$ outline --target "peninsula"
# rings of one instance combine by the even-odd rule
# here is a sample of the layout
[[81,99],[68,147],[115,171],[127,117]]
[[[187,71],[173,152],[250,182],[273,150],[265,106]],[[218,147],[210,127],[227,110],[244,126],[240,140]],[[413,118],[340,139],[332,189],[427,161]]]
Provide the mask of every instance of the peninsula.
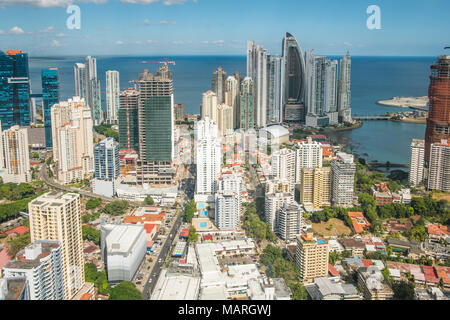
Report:
[[421,97],[395,97],[391,99],[387,100],[380,100],[376,102],[377,104],[385,106],[394,107],[400,107],[405,108],[414,107],[423,108],[427,107],[428,103],[428,98],[427,96],[423,96]]

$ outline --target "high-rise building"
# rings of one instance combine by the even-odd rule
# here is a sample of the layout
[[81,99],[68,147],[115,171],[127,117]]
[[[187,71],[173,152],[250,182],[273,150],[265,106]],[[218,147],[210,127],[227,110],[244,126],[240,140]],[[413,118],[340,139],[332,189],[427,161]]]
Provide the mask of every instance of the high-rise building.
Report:
[[281,76],[282,65],[283,59],[278,55],[271,55],[268,59],[268,64],[267,68],[268,76],[268,86],[267,117],[267,123],[280,123],[282,118],[282,90],[281,83],[282,85]]
[[4,183],[12,182],[17,183],[31,182],[32,177],[29,160],[28,137],[27,128],[21,128],[18,126],[13,126],[1,133],[0,142],[0,167],[3,169],[0,175]]
[[120,103],[119,97],[120,91],[120,83],[119,72],[114,70],[107,70],[106,73],[106,97],[107,111],[107,115],[106,119],[108,123],[116,124],[118,120],[118,111]]
[[352,122],[351,111],[351,58],[349,52],[340,60],[340,68],[338,86],[338,99],[337,104],[339,116],[339,123],[348,123]]
[[221,68],[223,67],[219,66],[218,69],[213,72],[213,76],[212,87],[213,92],[216,93],[217,97],[217,103],[219,104],[225,102],[226,81],[226,71]]
[[217,109],[218,101],[217,94],[210,90],[202,94],[201,116],[202,121],[203,120],[207,117],[212,121],[214,121],[217,125]]
[[306,85],[305,62],[302,51],[296,39],[289,33],[286,34],[283,40],[282,49],[283,64],[282,69],[282,90],[283,122],[305,122],[305,104],[304,104]]
[[240,83],[236,74],[228,77],[226,81],[226,85],[225,102],[228,105],[232,107],[233,113],[233,129],[237,129],[239,127],[240,119]]
[[435,142],[439,142],[443,139],[446,139],[450,141],[450,85],[450,55],[439,56],[435,64],[431,66],[431,71],[429,88],[428,92],[429,100],[429,110],[425,135],[425,163],[427,164],[430,160],[431,145]]
[[45,137],[46,148],[51,150],[52,146],[52,142],[51,115],[51,107],[59,102],[60,98],[59,80],[58,69],[56,68],[51,68],[41,71],[42,81],[43,110],[44,119]]
[[237,227],[239,222],[241,210],[241,199],[240,195],[231,191],[218,191],[215,196],[215,224],[218,229],[235,230]]
[[219,134],[222,137],[233,132],[233,110],[231,106],[224,104],[226,103],[222,103],[217,106],[217,122],[218,126]]
[[353,160],[353,155],[339,152],[336,158],[332,162],[332,202],[334,206],[338,206],[349,207],[353,205],[354,187],[355,176],[356,170],[356,166]]
[[435,142],[431,145],[430,156],[428,171],[428,190],[439,190],[445,192],[450,192],[450,145],[446,139],[442,139],[441,142]]
[[299,185],[300,183],[300,202],[306,207],[311,207],[316,210],[325,206],[330,206],[331,202],[331,167],[317,167],[313,169],[304,168],[301,170]]
[[184,104],[178,103],[176,104],[174,104],[175,120],[178,121],[183,121],[185,119]]
[[302,169],[312,169],[318,167],[322,167],[322,156],[323,152],[322,150],[322,146],[319,142],[313,141],[309,136],[307,141],[302,141],[297,144],[296,155],[296,170],[295,177],[296,183],[300,183],[300,175]]
[[108,282],[116,283],[122,281],[132,281],[145,257],[147,249],[147,237],[144,225],[140,224],[106,224],[101,226],[101,248],[103,260],[105,261],[105,268],[107,272]]
[[267,76],[268,54],[266,49],[259,45],[255,45],[253,41],[247,41],[247,77],[251,77],[253,79],[254,87],[254,103],[255,125],[258,128],[265,127],[267,123],[267,107],[268,91]]
[[295,258],[297,265],[300,270],[300,276],[304,283],[309,283],[313,282],[315,278],[328,276],[329,248],[328,242],[323,239],[316,239],[311,231],[306,232],[302,232],[302,234],[297,236],[297,246]]
[[289,192],[294,192],[295,184],[295,165],[296,151],[285,148],[275,151],[272,155],[272,159],[271,170],[273,178],[282,181],[287,181],[289,184]]
[[61,245],[61,251],[63,266],[63,274],[65,293],[65,299],[69,300],[82,288],[85,282],[82,230],[80,195],[75,193],[65,193],[51,191],[31,201],[28,205],[29,218],[31,241],[43,240],[58,241]]
[[119,98],[118,123],[119,123],[119,148],[126,150],[133,150],[137,152],[139,151],[139,130],[138,115],[139,95],[139,91],[132,88],[128,88],[120,93]]
[[172,162],[174,153],[174,107],[173,84],[172,75],[166,62],[158,70],[156,74],[152,74],[146,69],[140,76],[139,84],[140,92],[138,117],[139,121],[139,154],[140,158],[137,164],[137,180],[138,184],[148,183],[161,185],[162,184],[171,184],[175,172],[172,166]]
[[113,197],[115,195],[117,187],[117,179],[120,173],[119,164],[119,146],[113,138],[109,137],[101,141],[94,146],[94,178],[92,182],[92,187],[93,193],[109,197]]
[[82,98],[87,98],[86,94],[87,92],[87,84],[86,65],[83,63],[75,63],[74,68],[74,72],[75,92],[75,96],[78,96]]
[[8,129],[14,125],[25,126],[30,126],[30,91],[31,93],[30,85],[28,61],[28,55],[19,50],[15,51],[10,50],[5,53],[0,50],[0,120],[2,124],[2,130]]
[[247,130],[254,129],[255,125],[254,102],[253,93],[254,95],[254,86],[253,81],[251,77],[245,77],[241,84],[240,95],[240,124],[239,128],[243,130]]
[[424,169],[425,141],[418,139],[413,139],[411,145],[410,160],[410,164],[409,181],[411,185],[416,186],[422,183],[424,179]]
[[294,197],[293,193],[283,192],[277,192],[267,193],[266,191],[265,198],[265,222],[271,224],[272,231],[274,231],[277,224],[277,213],[280,208],[285,204],[290,204],[294,202]]
[[284,203],[281,207],[277,212],[275,233],[283,240],[288,241],[294,240],[301,231],[302,225],[301,227],[303,212],[303,210],[297,203],[294,202],[290,203]]
[[15,259],[8,262],[3,269],[5,278],[13,278],[24,277],[26,280],[26,284],[30,300],[65,300],[65,290],[62,247],[58,241],[37,240],[29,244],[22,250],[17,253]]
[[218,129],[216,124],[207,117],[203,120],[196,122],[194,135],[195,139],[195,158],[197,171],[196,176],[197,180],[196,187],[196,193],[201,194],[213,194],[217,189],[216,182],[219,177],[222,159],[221,144],[218,134]]
[[68,184],[74,181],[79,181],[83,179],[86,174],[90,174],[94,171],[93,160],[94,160],[93,145],[93,127],[91,115],[91,111],[86,105],[84,99],[76,97],[67,101],[62,101],[51,108],[53,148],[53,158],[57,163],[57,178],[60,183],[64,184]]

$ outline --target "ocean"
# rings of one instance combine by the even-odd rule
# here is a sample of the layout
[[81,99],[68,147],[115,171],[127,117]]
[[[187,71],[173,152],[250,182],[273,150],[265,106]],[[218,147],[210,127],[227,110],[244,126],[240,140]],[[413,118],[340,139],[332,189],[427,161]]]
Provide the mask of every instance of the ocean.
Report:
[[[353,115],[370,115],[383,114],[389,111],[403,111],[407,109],[380,106],[374,103],[378,100],[388,99],[397,96],[423,96],[427,94],[430,70],[430,65],[435,61],[436,57],[370,57],[354,56],[352,60],[352,76],[351,83],[352,99],[351,103]],[[361,128],[350,131],[343,131],[338,133],[338,140],[349,145],[352,151],[371,161],[398,163],[409,163],[409,148],[411,139],[416,138],[424,139],[425,124],[406,123],[387,121],[366,121]],[[211,89],[213,71],[220,65],[230,75],[237,71],[245,76],[246,70],[246,56],[177,56],[168,58],[177,64],[170,66],[173,73],[174,85],[174,99],[176,103],[185,103],[185,113],[199,114],[202,93]],[[105,71],[110,70],[116,70],[120,72],[120,80],[121,90],[134,85],[131,81],[139,78],[139,74],[146,68],[154,73],[160,64],[154,63],[145,64],[141,61],[160,61],[167,57],[108,57],[96,56],[98,77],[102,87],[102,107],[105,108]],[[74,95],[74,84],[73,65],[77,62],[84,62],[84,57],[72,57],[42,58],[30,57],[30,75],[33,93],[41,93],[40,71],[44,68],[55,67],[59,68],[61,95],[61,99],[68,99]]]

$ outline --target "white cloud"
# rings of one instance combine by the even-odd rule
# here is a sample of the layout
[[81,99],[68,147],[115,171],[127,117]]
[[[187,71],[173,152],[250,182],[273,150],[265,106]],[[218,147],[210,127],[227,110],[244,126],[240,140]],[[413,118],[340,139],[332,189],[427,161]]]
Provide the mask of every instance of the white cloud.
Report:
[[114,43],[116,45],[122,45],[125,43],[123,41],[119,40]]
[[163,3],[163,4],[168,6],[176,4],[183,4],[187,1],[185,0],[164,0]]
[[151,4],[159,2],[159,0],[122,0],[120,1],[124,3],[137,4]]
[[49,33],[53,31],[54,30],[54,26],[50,26],[45,29],[37,31],[40,33]]
[[23,29],[17,26],[12,27],[9,31],[9,35],[10,34],[18,35],[23,34],[25,33]]
[[348,42],[347,42],[342,43],[346,46],[352,46],[352,43]]
[[98,4],[105,3],[109,0],[0,0],[0,7],[9,6],[30,6],[38,8],[48,8],[59,7],[64,8],[71,4],[78,2],[85,3],[94,3]]
[[0,30],[0,35],[7,34],[2,30]]
[[171,20],[163,20],[158,22],[160,23],[158,24],[163,25],[167,25],[171,24],[174,25],[178,22]]
[[184,44],[184,41],[172,41],[172,43],[176,45],[183,44]]
[[51,45],[53,47],[58,47],[62,46],[60,42],[58,40],[54,39],[53,38]]
[[56,37],[63,37],[67,36],[63,33],[60,33],[56,34]]
[[148,19],[144,19],[143,23],[147,25],[151,24],[150,23],[150,20]]

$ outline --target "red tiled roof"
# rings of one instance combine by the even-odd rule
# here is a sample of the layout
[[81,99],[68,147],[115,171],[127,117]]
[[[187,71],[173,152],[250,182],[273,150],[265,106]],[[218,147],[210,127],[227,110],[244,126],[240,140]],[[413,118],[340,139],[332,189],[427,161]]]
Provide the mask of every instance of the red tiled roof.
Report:
[[132,224],[149,222],[162,221],[164,218],[165,213],[161,213],[159,214],[145,214],[141,216],[127,216],[125,217],[123,222],[126,223],[132,223]]
[[428,232],[429,234],[440,235],[447,234],[445,235],[450,235],[450,226],[446,226],[438,224],[434,224],[432,225],[428,225]]
[[434,270],[432,266],[428,266],[422,265],[422,268],[425,276],[425,280],[428,282],[435,283],[439,283],[439,279],[437,278]]
[[438,278],[442,279],[442,282],[445,284],[450,284],[450,267],[434,266]]
[[187,237],[189,234],[189,229],[187,228],[184,229],[183,228],[180,234],[180,236]]
[[15,228],[5,232],[7,235],[11,235],[11,234],[15,233],[19,235],[21,235],[29,231],[29,228],[25,226],[19,226]]
[[6,263],[10,261],[11,259],[12,258],[8,255],[7,250],[5,247],[1,252],[0,250],[0,269],[2,269]]
[[[353,227],[356,233],[361,233],[365,230],[363,229],[366,228],[370,226],[370,224],[364,216],[362,212],[348,212],[348,216],[350,217],[352,221]],[[358,223],[358,220],[363,220],[364,222],[364,224],[362,224]]]
[[212,241],[213,240],[213,236],[209,234],[205,235],[203,235],[203,241],[208,241],[208,240]]
[[93,295],[89,293],[85,293],[81,296],[80,300],[90,300],[92,296]]
[[155,232],[157,232],[159,228],[159,225],[157,224],[145,223],[144,226],[145,229],[147,234],[149,234],[154,230],[152,229],[156,228]]
[[86,248],[83,250],[83,252],[88,254],[93,252],[97,250],[97,247],[95,246],[90,246]]
[[333,265],[329,263],[328,268],[328,272],[333,276],[339,276],[339,272],[335,269]]
[[370,260],[366,259],[362,259],[362,263],[364,264],[364,267],[368,267],[372,265],[374,263]]

